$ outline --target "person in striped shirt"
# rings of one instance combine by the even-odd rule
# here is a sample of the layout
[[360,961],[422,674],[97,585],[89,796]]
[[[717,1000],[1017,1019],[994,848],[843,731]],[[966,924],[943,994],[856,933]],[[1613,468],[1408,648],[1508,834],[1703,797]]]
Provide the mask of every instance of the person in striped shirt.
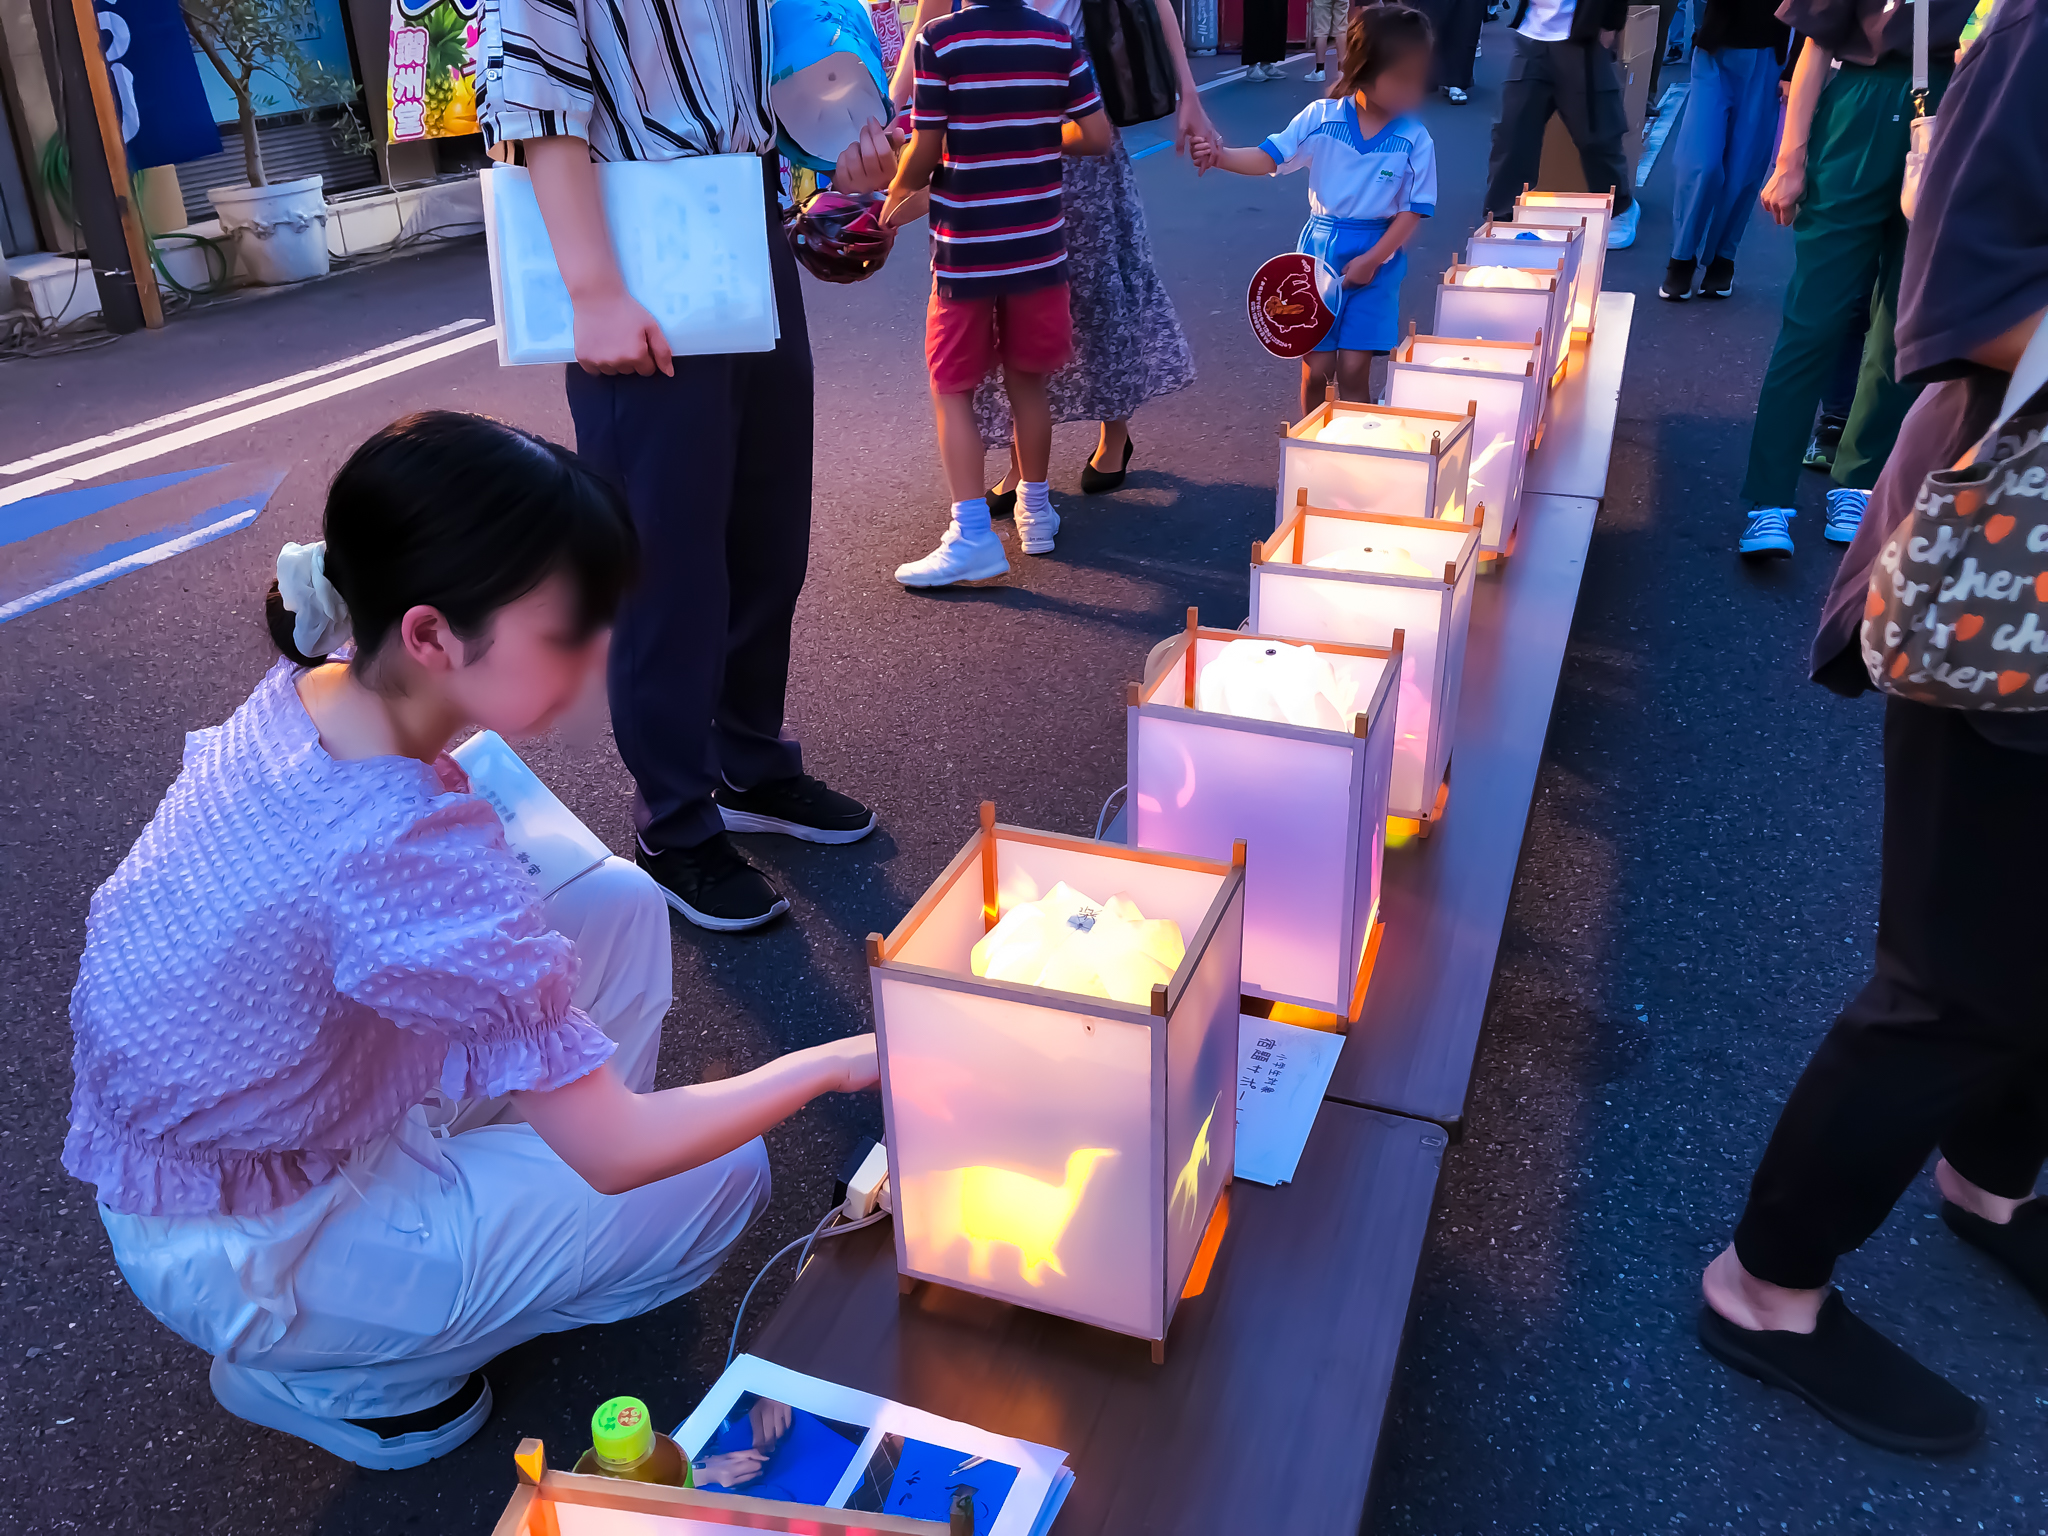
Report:
[[1015,520],[1023,553],[1050,553],[1059,524],[1047,492],[1052,420],[1045,380],[1072,352],[1060,166],[1061,153],[1104,155],[1113,138],[1085,52],[1064,25],[1019,0],[982,0],[930,23],[916,41],[912,143],[897,168],[884,218],[894,222],[928,189],[934,286],[927,314],[926,352],[937,416],[940,454],[953,500],[951,523],[934,552],[897,568],[896,579],[908,587],[927,587],[997,577],[1010,569],[985,496],[985,452],[973,412],[973,392],[1000,358],[1023,472]]

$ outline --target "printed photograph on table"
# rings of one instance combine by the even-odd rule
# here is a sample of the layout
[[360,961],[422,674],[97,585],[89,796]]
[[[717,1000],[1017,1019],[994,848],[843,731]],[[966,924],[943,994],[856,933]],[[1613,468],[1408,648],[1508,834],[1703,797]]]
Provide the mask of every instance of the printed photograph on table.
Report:
[[693,1460],[695,1486],[708,1491],[744,1492],[747,1496],[808,1505],[827,1505],[869,1433],[864,1426],[830,1419],[754,1393],[743,1393]]
[[948,1523],[957,1490],[968,1489],[972,1497],[975,1536],[988,1536],[1020,1471],[1016,1466],[894,1433],[882,1435],[863,1473],[861,1483],[845,1503],[845,1509]]

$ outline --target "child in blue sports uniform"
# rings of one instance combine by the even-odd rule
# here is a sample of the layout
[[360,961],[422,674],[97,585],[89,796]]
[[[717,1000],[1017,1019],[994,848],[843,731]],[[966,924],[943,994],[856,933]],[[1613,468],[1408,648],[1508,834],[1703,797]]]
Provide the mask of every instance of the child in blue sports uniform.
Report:
[[1391,350],[1398,342],[1399,287],[1407,266],[1404,247],[1423,217],[1434,215],[1437,191],[1434,144],[1415,111],[1428,91],[1434,37],[1427,18],[1407,5],[1381,4],[1354,9],[1348,26],[1341,74],[1326,98],[1311,103],[1287,127],[1255,148],[1229,148],[1214,140],[1197,139],[1192,150],[1199,170],[1218,168],[1246,175],[1268,175],[1309,168],[1310,215],[1297,248],[1324,260],[1341,277],[1341,309],[1324,347],[1303,359],[1302,413],[1312,410],[1333,380],[1347,400],[1369,399],[1372,355]]

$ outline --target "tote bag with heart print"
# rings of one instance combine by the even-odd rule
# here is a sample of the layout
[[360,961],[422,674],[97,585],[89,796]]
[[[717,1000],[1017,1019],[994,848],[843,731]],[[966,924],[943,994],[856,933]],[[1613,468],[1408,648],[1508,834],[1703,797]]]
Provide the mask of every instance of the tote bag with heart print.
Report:
[[1959,465],[1927,474],[1912,511],[1888,537],[1872,571],[1861,629],[1861,651],[1877,689],[1919,703],[1958,709],[2033,712],[2048,710],[2048,440],[2048,413],[2014,416],[2048,381],[2048,321],[2040,324],[2012,376],[1998,420]]

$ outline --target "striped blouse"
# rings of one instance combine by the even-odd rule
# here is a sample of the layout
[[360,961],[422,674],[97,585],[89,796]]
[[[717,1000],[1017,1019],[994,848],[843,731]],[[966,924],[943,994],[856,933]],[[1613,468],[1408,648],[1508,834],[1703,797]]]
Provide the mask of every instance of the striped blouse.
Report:
[[599,161],[660,160],[698,154],[767,152],[775,146],[776,128],[768,93],[768,0],[485,0],[482,18],[482,66],[478,81],[478,116],[488,144],[562,135],[585,138]]

